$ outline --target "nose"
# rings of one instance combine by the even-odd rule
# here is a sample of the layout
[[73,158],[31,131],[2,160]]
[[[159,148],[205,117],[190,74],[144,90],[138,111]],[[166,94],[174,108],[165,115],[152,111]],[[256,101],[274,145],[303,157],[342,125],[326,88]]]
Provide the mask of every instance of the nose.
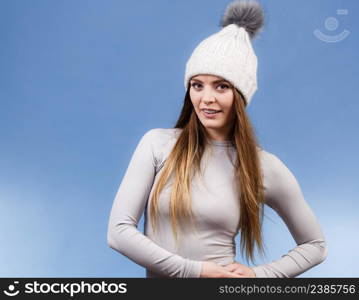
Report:
[[202,101],[206,103],[214,102],[215,100],[215,96],[213,92],[212,92],[210,88],[206,89],[204,89],[202,97]]

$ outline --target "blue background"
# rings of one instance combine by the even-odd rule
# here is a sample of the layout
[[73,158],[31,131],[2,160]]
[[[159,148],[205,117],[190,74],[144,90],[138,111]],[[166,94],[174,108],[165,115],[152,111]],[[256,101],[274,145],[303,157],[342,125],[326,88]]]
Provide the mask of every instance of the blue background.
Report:
[[[0,244],[0,276],[5,277],[145,277],[145,269],[108,247],[106,238],[109,213],[117,190],[133,152],[141,136],[150,128],[173,128],[180,111],[185,93],[183,82],[185,63],[200,41],[219,30],[219,19],[229,1],[143,1],[35,0],[31,1],[1,0],[0,5]],[[304,273],[298,277],[359,277],[359,242],[358,153],[359,105],[357,93],[359,76],[358,1],[302,1],[272,0],[262,2],[266,17],[266,24],[261,35],[254,40],[253,45],[259,60],[258,89],[248,109],[260,143],[266,150],[275,154],[290,168],[300,184],[304,195],[319,220],[328,244],[328,258],[321,264]],[[271,209],[267,207],[264,228],[267,257],[262,263],[278,259],[296,245],[284,223]],[[350,35],[342,41],[329,43],[319,39],[312,33],[316,28],[331,37],[349,29]],[[324,26],[327,17],[336,17],[339,27],[331,31]],[[337,9],[348,9],[348,15],[337,15]],[[239,255],[239,241],[237,237],[237,261],[244,261]]]

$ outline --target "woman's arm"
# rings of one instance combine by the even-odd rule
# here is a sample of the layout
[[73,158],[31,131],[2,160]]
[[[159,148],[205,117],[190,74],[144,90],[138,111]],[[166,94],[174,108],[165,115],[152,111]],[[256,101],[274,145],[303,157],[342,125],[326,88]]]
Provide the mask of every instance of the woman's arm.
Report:
[[146,205],[154,181],[155,173],[155,159],[152,144],[153,139],[156,137],[156,129],[151,129],[141,139],[132,157],[122,181],[117,192],[112,208],[109,221],[107,238],[109,246],[113,249],[119,252],[138,264],[158,274],[171,277],[200,277],[202,262],[198,261],[190,260],[170,252],[155,243],[137,229],[137,225]]
[[252,268],[257,277],[295,277],[325,260],[327,256],[327,251],[325,239],[318,222],[310,207],[304,198],[300,187],[295,177],[292,173],[279,158],[272,154],[268,153],[264,170],[267,204],[276,211],[285,223],[296,242],[297,246],[279,259],[270,263],[257,266]]

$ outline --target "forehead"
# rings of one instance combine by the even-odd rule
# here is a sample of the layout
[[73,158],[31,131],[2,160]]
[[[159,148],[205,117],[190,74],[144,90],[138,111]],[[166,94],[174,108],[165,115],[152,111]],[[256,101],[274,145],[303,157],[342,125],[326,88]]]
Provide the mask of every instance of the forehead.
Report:
[[198,81],[211,83],[212,82],[228,81],[221,77],[213,75],[202,74],[200,75],[194,76],[190,79],[193,80],[198,80]]

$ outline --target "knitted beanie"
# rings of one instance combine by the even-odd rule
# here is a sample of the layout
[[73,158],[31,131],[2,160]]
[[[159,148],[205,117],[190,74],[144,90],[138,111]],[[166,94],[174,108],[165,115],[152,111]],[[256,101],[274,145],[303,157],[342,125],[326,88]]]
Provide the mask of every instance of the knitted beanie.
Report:
[[205,39],[195,48],[186,65],[184,84],[187,90],[189,80],[194,76],[200,74],[206,74],[220,76],[229,82],[242,93],[248,106],[254,93],[257,89],[257,59],[252,46],[251,41],[257,34],[263,26],[264,20],[264,15],[261,7],[256,1],[249,1],[237,0],[229,3],[221,20],[222,29],[218,32]]

